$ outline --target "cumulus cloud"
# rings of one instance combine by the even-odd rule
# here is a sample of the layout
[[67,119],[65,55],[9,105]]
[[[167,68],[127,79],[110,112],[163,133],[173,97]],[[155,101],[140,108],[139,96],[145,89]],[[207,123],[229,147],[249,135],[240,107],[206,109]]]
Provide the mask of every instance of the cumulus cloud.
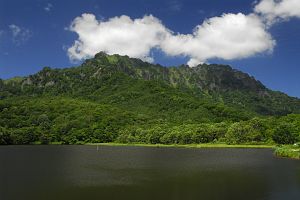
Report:
[[132,19],[127,16],[114,17],[105,21],[97,20],[93,14],[84,14],[73,21],[69,29],[78,34],[78,38],[68,50],[69,57],[73,60],[82,60],[93,56],[101,50],[109,54],[120,54],[142,59],[150,62],[154,60],[150,55],[151,49],[156,48],[160,49],[170,56],[186,56],[190,58],[189,65],[193,66],[213,58],[228,59],[236,59],[245,58],[260,53],[272,51],[275,45],[275,42],[267,31],[265,26],[257,16],[253,14],[248,15],[240,14],[225,14],[219,17],[215,17],[205,20],[202,25],[198,25],[191,34],[176,34],[164,26],[160,20],[151,15],[138,19]]
[[220,17],[214,17],[207,20],[201,25],[197,26],[194,30],[193,34],[189,34],[185,35],[181,34],[173,35],[168,35],[162,43],[161,46],[162,50],[169,55],[173,56],[182,55],[187,56],[191,58],[188,64],[192,66],[213,58],[219,58],[227,60],[245,58],[260,53],[273,50],[275,43],[270,34],[266,30],[265,26],[256,15],[251,14],[249,15],[240,14],[224,14]]
[[8,26],[10,31],[12,35],[12,39],[13,41],[16,45],[20,45],[24,43],[28,40],[29,40],[32,35],[32,32],[30,30],[23,28],[20,27],[14,24],[12,24]]
[[79,37],[74,43],[74,45],[68,49],[69,57],[73,60],[81,60],[92,56],[101,51],[103,51],[109,54],[114,54],[127,55],[152,62],[152,59],[149,55],[151,49],[159,46],[167,30],[161,23],[159,20],[151,15],[138,19],[133,20],[127,16],[114,17],[106,21],[98,21],[93,14],[84,14],[81,16],[76,18],[72,23],[69,29],[70,30],[77,33]]
[[53,6],[51,3],[47,3],[47,4],[44,8],[45,11],[50,12],[52,10]]
[[292,17],[300,17],[300,1],[298,0],[262,0],[254,7],[255,12],[263,16],[269,25],[271,25],[275,22],[279,20],[286,20]]

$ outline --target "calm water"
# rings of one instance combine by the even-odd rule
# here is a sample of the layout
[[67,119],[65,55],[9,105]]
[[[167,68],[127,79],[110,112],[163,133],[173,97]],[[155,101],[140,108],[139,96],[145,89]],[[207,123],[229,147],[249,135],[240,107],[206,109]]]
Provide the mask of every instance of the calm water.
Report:
[[91,199],[95,200],[114,199],[164,200],[169,199],[180,200],[198,199],[247,200],[289,200],[300,200],[300,161],[276,158],[272,154],[272,150],[268,149],[189,149],[134,147],[100,147],[98,152],[94,146],[0,146],[0,200],[40,200],[49,199],[58,200]]

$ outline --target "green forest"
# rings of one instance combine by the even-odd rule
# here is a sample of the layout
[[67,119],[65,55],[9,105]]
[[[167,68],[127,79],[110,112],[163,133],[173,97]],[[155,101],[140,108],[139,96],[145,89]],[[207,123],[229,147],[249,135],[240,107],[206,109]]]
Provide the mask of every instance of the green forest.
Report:
[[293,144],[300,141],[300,100],[269,89],[249,75],[233,69],[229,66],[204,64],[193,68],[187,66],[165,67],[148,63],[125,56],[114,55],[110,56],[100,52],[92,59],[85,61],[81,66],[61,69],[52,69],[46,66],[42,71],[27,77],[18,77],[7,80],[0,80],[0,145],[21,144],[46,144],[55,143],[70,144],[103,143],[115,142],[122,143],[168,144],[189,144],[212,143],[241,144]]

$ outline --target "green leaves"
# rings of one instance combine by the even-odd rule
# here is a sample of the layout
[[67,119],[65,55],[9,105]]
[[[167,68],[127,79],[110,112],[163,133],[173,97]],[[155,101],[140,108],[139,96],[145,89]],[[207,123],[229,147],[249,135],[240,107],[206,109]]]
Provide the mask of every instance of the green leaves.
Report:
[[269,90],[258,81],[246,74],[223,65],[208,65],[204,64],[194,68],[184,66],[168,68],[144,62],[140,60],[118,55],[110,56],[102,52],[96,55],[94,59],[87,60],[82,66],[62,69],[53,69],[46,67],[38,73],[25,78],[16,78],[4,81],[0,79],[0,127],[4,130],[0,134],[0,144],[27,144],[39,141],[46,144],[50,142],[61,141],[67,144],[74,144],[90,142],[108,142],[117,141],[124,142],[163,143],[169,144],[174,143],[182,144],[216,142],[225,140],[229,143],[277,142],[291,143],[295,139],[288,134],[289,128],[284,128],[284,132],[276,128],[282,122],[292,125],[296,140],[300,140],[300,115],[290,115],[279,118],[266,118],[262,115],[277,116],[283,116],[290,113],[300,113],[300,100],[281,93]]
[[292,125],[287,123],[283,123],[279,125],[274,131],[272,138],[277,144],[294,144],[297,140],[297,136],[295,132],[295,127]]

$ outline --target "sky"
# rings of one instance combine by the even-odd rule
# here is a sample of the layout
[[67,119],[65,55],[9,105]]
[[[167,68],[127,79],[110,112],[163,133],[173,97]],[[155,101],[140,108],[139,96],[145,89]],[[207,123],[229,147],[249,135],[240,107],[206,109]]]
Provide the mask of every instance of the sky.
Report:
[[234,68],[250,74],[271,89],[281,91],[296,97],[300,97],[300,0],[213,0],[90,0],[0,0],[0,78],[5,79],[17,76],[26,76],[37,72],[46,66],[60,68],[80,65],[83,60],[91,57],[99,51],[104,51],[110,54],[116,53],[138,58],[148,62],[159,63],[166,66],[176,66],[182,64],[188,64],[192,67],[200,63],[208,63],[229,64]]

